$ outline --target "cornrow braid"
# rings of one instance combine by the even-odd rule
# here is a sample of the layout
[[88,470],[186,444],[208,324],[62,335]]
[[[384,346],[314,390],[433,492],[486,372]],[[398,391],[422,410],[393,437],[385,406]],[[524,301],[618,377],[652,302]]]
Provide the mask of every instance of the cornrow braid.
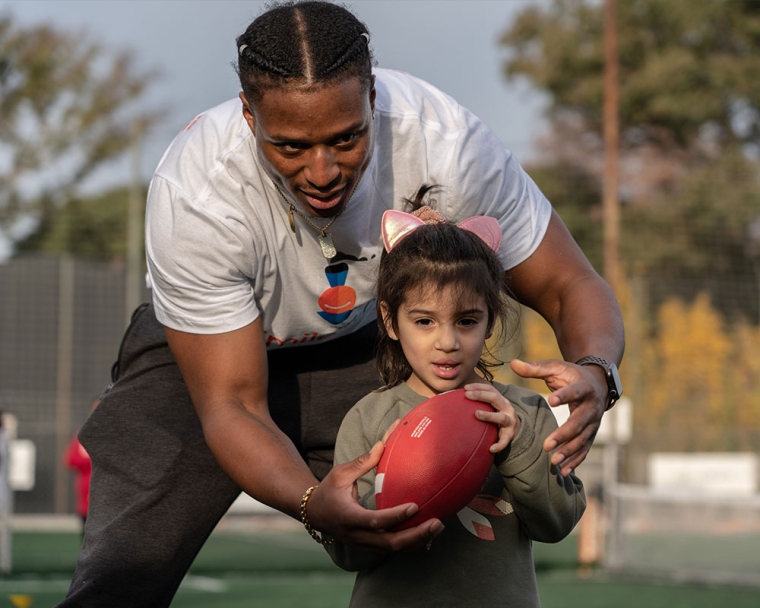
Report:
[[286,79],[297,75],[291,71],[284,69],[268,60],[267,58],[257,53],[247,45],[244,44],[240,46],[239,53],[241,59],[254,65],[261,70]]
[[256,103],[267,88],[287,86],[306,86],[324,84],[343,78],[358,77],[368,92],[371,85],[371,71],[373,62],[367,27],[344,7],[324,1],[288,1],[278,3],[257,18],[236,41],[238,53],[237,69],[242,89],[249,101]]
[[331,65],[326,68],[325,73],[327,75],[339,70],[342,66],[351,62],[351,60],[366,52],[369,41],[369,35],[362,32],[338,59]]

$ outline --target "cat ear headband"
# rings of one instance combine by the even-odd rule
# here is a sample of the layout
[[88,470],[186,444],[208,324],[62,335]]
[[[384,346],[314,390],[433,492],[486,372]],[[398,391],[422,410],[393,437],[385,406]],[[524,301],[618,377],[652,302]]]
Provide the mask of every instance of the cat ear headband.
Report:
[[[396,210],[388,210],[383,213],[382,224],[382,233],[383,241],[386,251],[390,252],[396,245],[418,227],[431,223],[440,223],[445,220],[438,213],[432,212],[441,219],[436,218],[427,222],[417,216]],[[487,246],[495,252],[498,252],[502,238],[502,233],[498,222],[495,218],[486,216],[473,216],[457,224],[458,227],[473,233],[485,242]]]

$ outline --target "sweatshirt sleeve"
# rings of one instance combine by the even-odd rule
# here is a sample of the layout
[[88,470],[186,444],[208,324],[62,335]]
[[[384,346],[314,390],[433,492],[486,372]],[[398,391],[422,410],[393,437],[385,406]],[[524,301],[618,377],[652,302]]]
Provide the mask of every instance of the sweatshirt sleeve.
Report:
[[550,464],[551,455],[543,450],[543,443],[546,437],[557,428],[556,420],[545,400],[538,394],[523,390],[513,391],[508,390],[505,395],[512,403],[521,422],[521,429],[508,448],[497,456],[496,463],[511,496],[512,506],[532,539],[540,542],[553,543],[564,539],[579,521],[585,509],[586,499],[581,480],[573,474],[565,477],[560,474],[559,467]]
[[[367,428],[375,425],[367,417],[363,416],[359,408],[355,407],[345,416],[336,440],[334,461],[335,465],[346,463],[369,451],[376,442],[377,428]],[[363,550],[355,546],[335,541],[332,545],[325,545],[325,548],[335,564],[344,570],[353,572],[373,568],[385,558],[385,554],[377,552]],[[369,509],[376,509],[374,486],[375,476],[375,469],[356,480],[360,505]],[[379,434],[382,438],[383,430]]]

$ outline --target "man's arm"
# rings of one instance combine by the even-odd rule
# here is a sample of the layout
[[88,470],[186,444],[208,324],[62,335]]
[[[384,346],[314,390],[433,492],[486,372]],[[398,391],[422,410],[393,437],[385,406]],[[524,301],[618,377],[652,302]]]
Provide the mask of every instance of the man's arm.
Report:
[[[267,397],[267,360],[260,318],[246,327],[222,334],[200,335],[166,329],[167,340],[182,373],[202,425],[206,441],[222,469],[246,492],[262,502],[298,519],[300,502],[307,488],[318,483],[292,443],[271,419]],[[357,504],[354,487],[355,480],[378,463],[383,446],[379,443],[369,454],[335,469],[325,479],[309,500],[308,515],[312,527],[347,543],[389,550],[418,546],[434,536],[440,524],[433,520],[403,533],[382,533],[383,529],[407,519],[417,508],[407,505],[381,511],[367,511]]]
[[619,364],[624,352],[624,330],[619,305],[610,287],[594,270],[557,214],[553,212],[545,237],[532,256],[508,272],[512,288],[518,300],[541,314],[553,328],[562,354],[566,361],[512,362],[512,369],[522,377],[542,378],[553,392],[549,398],[550,405],[569,404],[571,411],[569,420],[545,440],[544,450],[558,449],[551,459],[553,464],[562,464],[562,474],[566,475],[584,460],[592,444],[604,412],[608,390],[603,370],[595,366],[582,367],[569,363],[588,355],[595,355]]

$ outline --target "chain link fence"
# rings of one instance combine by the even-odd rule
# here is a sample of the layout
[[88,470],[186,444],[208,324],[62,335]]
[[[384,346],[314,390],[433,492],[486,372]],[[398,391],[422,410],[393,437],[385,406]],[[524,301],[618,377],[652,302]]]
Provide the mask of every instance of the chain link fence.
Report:
[[73,513],[72,481],[63,459],[66,446],[88,415],[91,403],[110,382],[110,369],[116,357],[122,333],[126,325],[124,266],[62,257],[36,255],[15,258],[0,267],[0,410],[17,418],[16,438],[32,441],[35,447],[34,484],[32,489],[15,492],[15,512],[20,513]]

